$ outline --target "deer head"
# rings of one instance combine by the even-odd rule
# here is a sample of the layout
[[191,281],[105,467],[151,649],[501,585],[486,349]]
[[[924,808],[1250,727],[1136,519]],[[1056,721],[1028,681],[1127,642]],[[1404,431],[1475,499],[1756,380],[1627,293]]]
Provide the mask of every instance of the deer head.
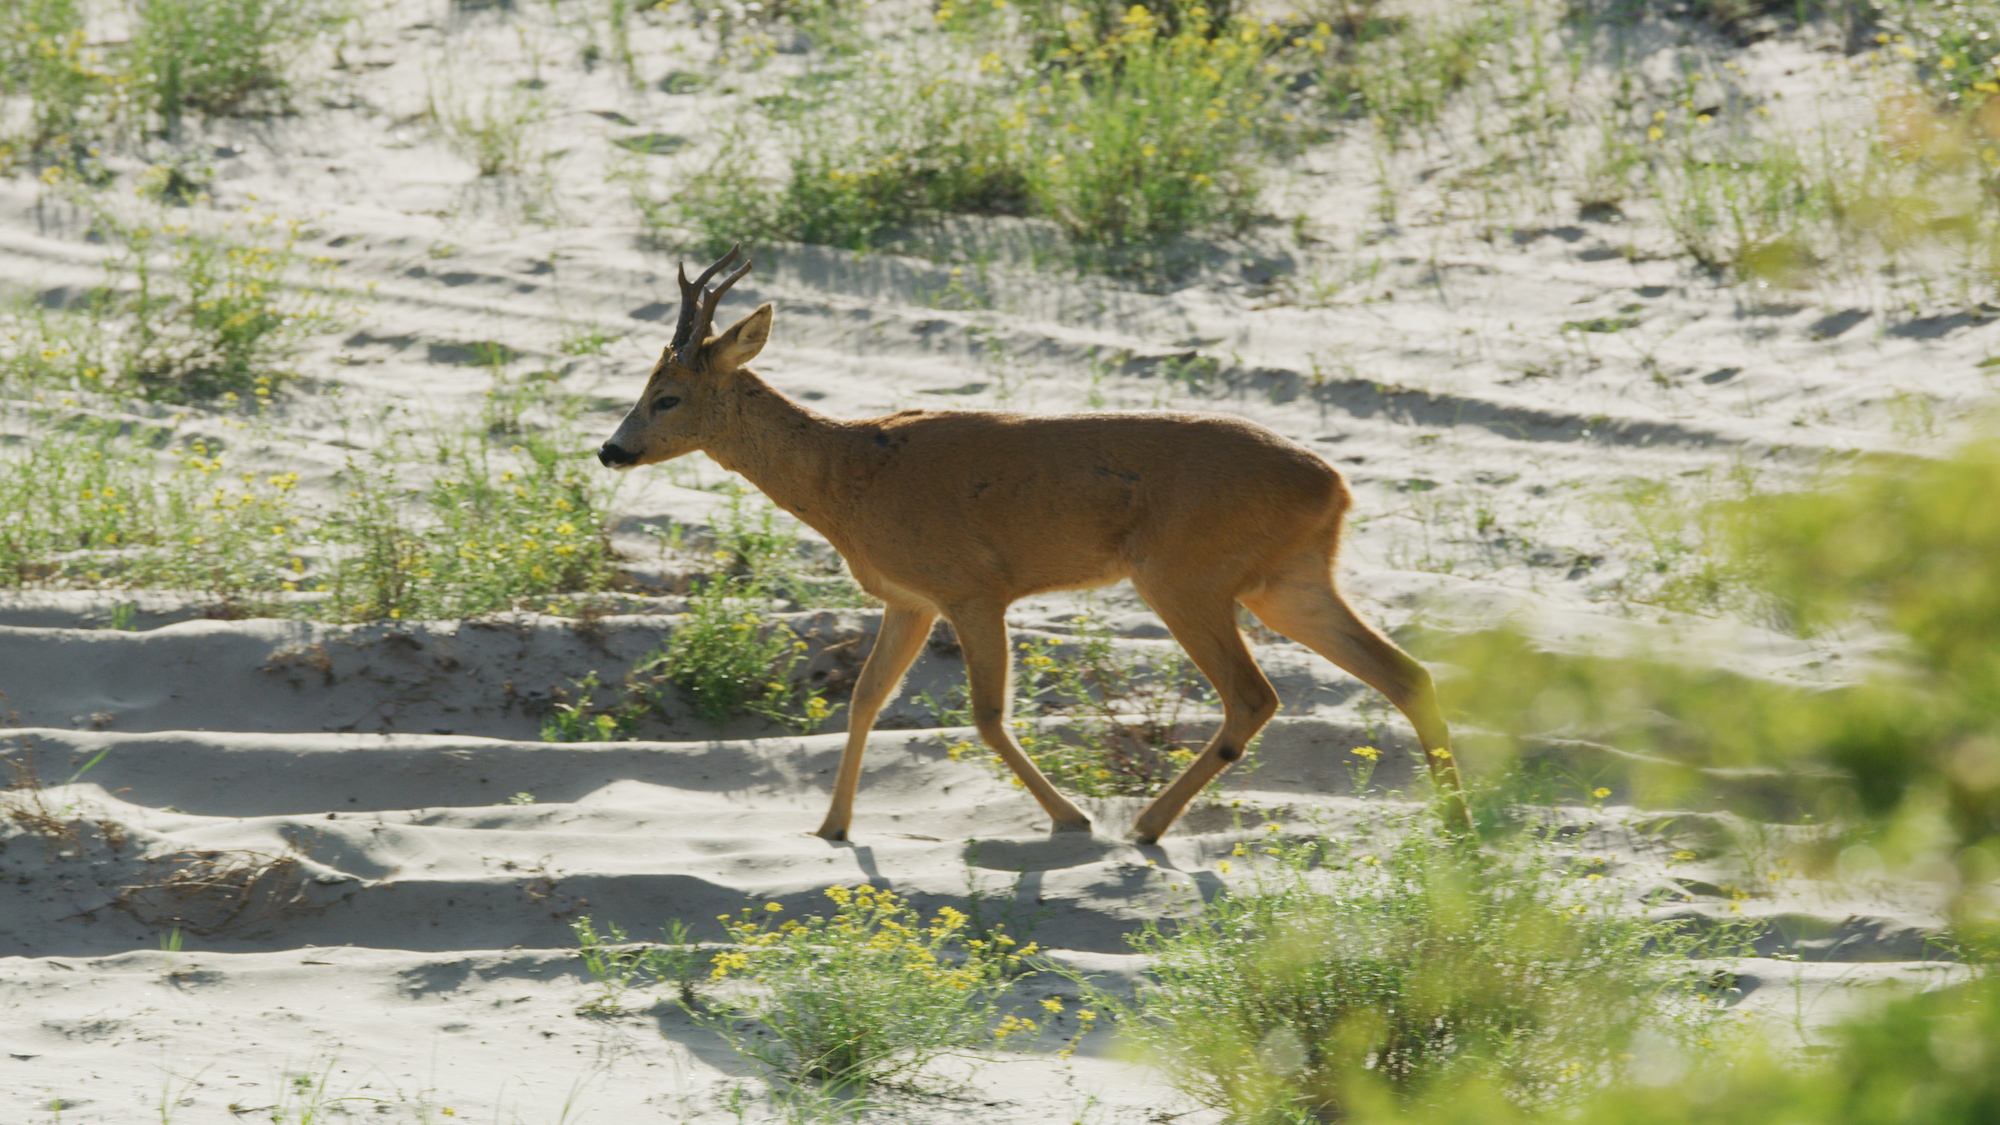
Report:
[[691,284],[682,266],[678,274],[683,303],[675,335],[655,365],[643,393],[609,440],[602,445],[597,456],[603,465],[620,470],[665,461],[702,448],[728,423],[728,405],[739,370],[759,353],[769,338],[773,307],[767,302],[720,334],[710,336],[714,311],[723,294],[752,269],[748,259],[711,289],[706,286],[717,273],[735,266],[741,250],[739,245],[709,267]]

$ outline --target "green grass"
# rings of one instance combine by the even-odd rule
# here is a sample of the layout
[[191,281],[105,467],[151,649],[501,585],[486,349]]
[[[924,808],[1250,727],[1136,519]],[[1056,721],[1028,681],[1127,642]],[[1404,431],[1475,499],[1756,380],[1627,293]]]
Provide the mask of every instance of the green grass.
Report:
[[786,169],[773,181],[759,176],[741,146],[726,143],[716,165],[677,192],[677,215],[705,242],[732,243],[745,235],[866,248],[890,229],[949,212],[1020,211],[1025,185],[1007,147],[1001,85],[989,74],[966,75],[965,59],[906,52],[892,56],[886,65],[872,62],[802,79],[798,92],[765,99],[752,122],[738,124],[745,133],[769,130],[780,136]]
[[1880,5],[1882,29],[1876,39],[1888,51],[1910,62],[1923,85],[1954,105],[1983,109],[1991,96],[2000,95],[2000,39],[1993,32],[2000,24],[2000,4],[1990,0],[1957,0],[1945,4],[1932,0],[1894,0]]
[[1135,1005],[1100,997],[1120,1017],[1126,1032],[1187,1097],[1245,1123],[1320,1120],[1349,1115],[1374,1093],[1399,1106],[1422,1107],[1469,1081],[1486,1083],[1521,1108],[1546,1109],[1576,1104],[1616,1073],[1635,1042],[1650,1032],[1692,1041],[1709,1034],[1713,1022],[1675,981],[1675,969],[1700,944],[1673,924],[1644,921],[1599,880],[1602,862],[1560,854],[1553,833],[1530,837],[1470,865],[1463,850],[1405,824],[1399,830],[1237,849],[1271,854],[1250,886],[1212,900],[1200,917],[1171,927],[1150,924],[1133,946],[1152,963]]
[[[0,95],[23,96],[29,105],[29,121],[21,135],[0,138],[0,168],[25,158],[78,166],[93,160],[98,146],[127,141],[147,129],[173,134],[186,116],[212,117],[288,109],[291,88],[289,69],[311,39],[345,10],[340,0],[153,0],[127,5],[85,0],[17,0],[0,11]],[[92,47],[88,26],[107,17],[117,19],[130,36]]]
[[687,610],[663,650],[634,667],[633,675],[641,682],[673,686],[698,716],[717,723],[740,714],[752,714],[804,730],[814,729],[831,714],[817,687],[794,682],[792,671],[803,657],[806,645],[787,625],[769,618],[769,592],[757,582],[744,579],[713,578],[689,598]]
[[[1737,802],[1747,811],[1841,826],[1849,842],[1866,842],[1903,862],[1938,851],[1952,856],[1995,847],[2000,838],[2000,711],[2000,590],[1988,561],[2000,550],[2000,523],[1986,499],[2000,483],[2000,458],[1986,439],[1930,461],[1889,460],[1863,465],[1811,492],[1755,494],[1717,505],[1704,516],[1703,543],[1747,594],[1802,636],[1857,630],[1884,631],[1897,642],[1877,653],[1878,667],[1845,674],[1844,682],[1821,689],[1634,655],[1616,659],[1561,656],[1505,633],[1462,637],[1432,654],[1468,671],[1445,690],[1447,707],[1465,722],[1501,735],[1488,749],[1490,758],[1559,730],[1618,730],[1618,748],[1651,756],[1624,763],[1624,782],[1651,802],[1694,799]],[[1773,768],[1766,780],[1747,790],[1693,768]],[[1634,712],[1672,716],[1671,725],[1631,725]],[[1953,909],[1991,914],[1975,895]]]
[[1375,13],[1354,13],[1341,20],[1349,34],[1335,36],[1331,23],[1321,22],[1310,41],[1326,61],[1317,70],[1317,89],[1334,115],[1366,118],[1392,146],[1402,143],[1409,133],[1436,126],[1452,98],[1469,87],[1497,53],[1495,49],[1519,31],[1524,7],[1500,4],[1456,6],[1449,16],[1391,20]]
[[434,81],[425,111],[432,125],[453,152],[473,164],[482,177],[517,175],[536,169],[543,157],[538,135],[548,116],[547,104],[538,92],[517,86],[485,90],[474,96],[456,88],[457,77],[446,75]]
[[607,921],[603,935],[598,933],[592,918],[586,914],[570,923],[578,944],[578,951],[597,990],[579,1009],[580,1014],[607,1016],[627,1014],[626,997],[635,988],[658,982],[673,986],[678,1002],[691,1012],[699,1009],[701,991],[707,983],[705,957],[700,947],[690,940],[688,926],[676,920],[666,927],[666,943],[653,944],[630,943],[622,927]]
[[733,137],[778,134],[785,165],[776,175],[751,163],[748,145],[724,140],[716,164],[684,189],[668,209],[641,190],[636,201],[655,223],[682,222],[703,243],[726,244],[746,234],[866,249],[954,214],[1032,215],[1052,220],[1079,248],[1123,248],[1187,234],[1236,230],[1252,218],[1258,185],[1254,159],[1276,135],[1279,68],[1270,59],[1275,51],[1296,49],[1253,22],[1212,19],[1191,8],[1178,20],[1164,21],[1139,7],[1122,11],[1102,38],[1080,26],[1021,28],[975,5],[939,9],[939,32],[914,31],[923,45],[864,60],[833,59],[761,102],[753,117],[735,123]]
[[80,417],[37,419],[12,455],[0,458],[0,585],[60,585],[159,586],[202,590],[230,602],[295,587],[302,570],[293,564],[293,535],[302,517],[293,475],[225,472],[223,459],[199,441],[177,448],[164,428],[127,434],[125,425]]
[[[1520,1106],[1491,1081],[1475,1080],[1456,1085],[1447,1097],[1412,1105],[1365,1074],[1359,1075],[1346,1121],[1403,1125],[1556,1125],[1681,1125],[1693,1121],[1723,1125],[1762,1125],[1774,1121],[1880,1125],[1982,1125],[2000,1115],[2000,1082],[1984,1063],[2000,1045],[2000,987],[1988,980],[1891,999],[1830,1029],[1827,1042],[1806,1059],[1789,1058],[1775,1048],[1751,1042],[1741,1051],[1683,1051],[1648,1043],[1618,1076],[1578,1104],[1551,1110]],[[1300,1114],[1285,1120],[1303,1125],[1314,1118]]]
[[1054,53],[1067,66],[1021,94],[1020,156],[1037,212],[1053,218],[1077,241],[1104,246],[1159,240],[1178,234],[1239,228],[1255,214],[1258,142],[1273,132],[1277,66],[1269,59],[1283,41],[1255,23],[1211,23],[1191,13],[1175,26],[1134,5],[1108,37],[1076,33]]
[[[123,424],[47,413],[27,417],[26,440],[0,454],[0,585],[170,588],[211,595],[238,611],[355,620],[461,617],[499,609],[544,606],[553,598],[605,591],[616,581],[606,534],[605,481],[562,456],[555,440],[533,437],[496,449],[477,436],[441,438],[418,450],[391,443],[370,456],[354,458],[336,478],[333,498],[325,503],[300,497],[297,472],[246,471],[199,439],[183,442],[165,428],[132,432]],[[434,474],[427,483],[415,483],[412,467]]]
[[[351,459],[337,481],[341,499],[318,519],[317,529],[333,566],[310,587],[327,595],[326,613],[341,620],[461,617],[507,608],[539,608],[555,597],[604,592],[617,581],[606,533],[608,483],[566,452],[573,444],[555,436],[526,437],[502,449],[477,436],[454,440],[448,435],[426,448],[405,451],[391,444],[368,459]],[[437,467],[428,485],[411,484],[405,468],[416,463]]]
[[290,89],[286,71],[291,58],[315,29],[320,3],[280,0],[151,0],[135,6],[130,51],[131,74],[148,108],[171,130],[188,113],[211,117],[240,113],[253,108],[284,109]]
[[[710,723],[750,714],[804,732],[819,728],[833,713],[821,687],[794,677],[808,646],[777,614],[782,606],[863,605],[866,597],[836,565],[810,559],[801,549],[796,525],[770,505],[737,491],[718,510],[711,538],[702,551],[710,570],[694,579],[683,614],[665,645],[636,662],[619,686],[603,685],[593,673],[576,683],[574,697],[559,702],[542,730],[545,741],[612,741],[632,738],[646,719],[670,717],[683,706]],[[670,538],[678,542],[681,529],[675,528]]]
[[896,893],[866,885],[827,889],[834,912],[780,921],[776,902],[723,920],[735,948],[715,955],[713,980],[738,987],[717,988],[710,1022],[737,1051],[788,1083],[813,1082],[837,1096],[852,1097],[864,1088],[914,1077],[938,1057],[996,1045],[1037,1028],[1032,1020],[998,1014],[996,1005],[1034,946],[1019,947],[1003,934],[987,940],[966,935],[967,916],[947,906],[927,920]]
[[83,0],[19,0],[0,9],[0,94],[26,98],[29,113],[24,132],[14,136],[0,136],[0,170],[28,158],[74,159],[90,144],[106,136],[124,112],[129,80],[103,52],[88,47],[85,27],[87,10]]
[[331,291],[331,262],[302,252],[303,224],[267,213],[236,221],[215,212],[172,208],[156,202],[133,211],[115,209],[53,168],[49,177],[91,217],[92,228],[111,249],[102,283],[74,311],[58,312],[31,305],[16,309],[6,324],[9,348],[0,358],[0,377],[26,385],[67,386],[176,402],[221,398],[228,403],[268,397],[291,373],[287,361],[307,335],[339,325],[345,302]]
[[801,524],[755,493],[732,491],[728,502],[718,509],[708,545],[709,560],[725,580],[744,582],[796,607],[871,606],[875,603],[846,573],[836,554],[823,548],[819,554],[808,550],[801,539]]
[[1646,478],[1621,481],[1617,498],[1611,504],[1614,520],[1627,530],[1626,542],[1632,546],[1632,571],[1619,584],[1616,594],[1623,600],[1686,613],[1732,612],[1749,618],[1769,609],[1768,599],[1758,597],[1756,572],[1729,548],[1729,521],[1737,505],[1752,501],[1757,495],[1755,475],[1745,466],[1739,466],[1719,480],[1706,473],[1672,484]]

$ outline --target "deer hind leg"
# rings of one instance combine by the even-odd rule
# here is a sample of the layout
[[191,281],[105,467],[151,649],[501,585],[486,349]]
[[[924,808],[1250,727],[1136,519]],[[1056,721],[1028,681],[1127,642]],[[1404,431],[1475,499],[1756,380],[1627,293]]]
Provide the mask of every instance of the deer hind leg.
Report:
[[1002,758],[1055,823],[1057,830],[1089,831],[1091,820],[1056,790],[1014,739],[1010,729],[1012,661],[1004,615],[1005,605],[980,605],[947,609],[947,616],[957,633],[967,668],[973,717],[984,740]]
[[1434,784],[1444,803],[1444,817],[1452,830],[1470,829],[1471,824],[1456,764],[1451,755],[1449,731],[1440,709],[1432,679],[1425,667],[1356,615],[1333,586],[1330,560],[1315,553],[1273,579],[1254,595],[1245,595],[1242,602],[1271,629],[1310,648],[1386,696],[1411,723],[1419,739]]
[[856,681],[849,708],[848,737],[835,783],[831,807],[816,834],[831,841],[846,841],[866,743],[881,708],[894,693],[927,638],[936,614],[933,610],[890,605],[885,608],[879,633]]
[[1213,589],[1180,597],[1142,587],[1138,589],[1217,691],[1226,712],[1222,726],[1200,754],[1169,787],[1144,810],[1134,825],[1134,838],[1141,844],[1154,844],[1185,808],[1213,779],[1244,755],[1250,743],[1278,709],[1277,695],[1249,651],[1234,618],[1234,602],[1218,599]]

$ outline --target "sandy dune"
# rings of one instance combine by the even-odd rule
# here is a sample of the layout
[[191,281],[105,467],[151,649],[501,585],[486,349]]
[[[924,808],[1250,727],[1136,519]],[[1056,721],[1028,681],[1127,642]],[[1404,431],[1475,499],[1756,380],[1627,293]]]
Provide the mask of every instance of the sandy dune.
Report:
[[[569,927],[584,914],[650,939],[672,918],[718,940],[715,916],[758,901],[818,910],[826,886],[874,881],[930,907],[995,910],[1068,962],[1118,988],[1140,969],[1122,939],[1230,884],[1216,862],[1272,825],[1301,836],[1407,808],[1388,794],[1414,784],[1408,733],[1371,693],[1298,646],[1264,637],[1255,648],[1285,703],[1254,757],[1155,848],[1123,842],[1139,799],[1084,802],[1100,831],[1052,838],[1033,802],[968,756],[916,696],[963,680],[947,644],[924,655],[871,747],[851,846],[813,838],[840,749],[839,717],[821,734],[671,714],[625,744],[539,742],[550,705],[592,670],[613,683],[677,627],[689,558],[662,551],[649,529],[712,524],[724,473],[702,458],[625,478],[614,505],[633,596],[590,624],[526,611],[467,620],[338,625],[279,619],[214,620],[198,594],[24,590],[0,594],[1,745],[40,776],[47,810],[86,822],[72,839],[0,826],[0,1118],[10,1122],[222,1121],[297,1109],[304,1073],[355,1119],[641,1122],[756,1120],[771,1112],[749,1065],[668,1003],[617,1019],[578,1016],[588,992]],[[1807,643],[1743,624],[1677,615],[1623,598],[1653,562],[1641,537],[1605,514],[1621,480],[1665,483],[1699,500],[1737,469],[1771,489],[1810,480],[1839,454],[1935,450],[1990,393],[2000,333],[1992,308],[1843,291],[1760,293],[1716,281],[1669,254],[1648,217],[1534,220],[1492,239],[1471,218],[1424,218],[1430,188],[1414,186],[1403,225],[1367,222],[1355,155],[1336,142],[1308,155],[1292,186],[1320,240],[1255,229],[1185,286],[1161,294],[1001,259],[978,279],[983,308],[941,298],[962,275],[947,263],[797,246],[762,247],[722,316],[775,302],[776,336],[757,368],[785,392],[841,417],[916,406],[1230,410],[1310,445],[1346,473],[1358,497],[1342,580],[1364,611],[1401,636],[1472,633],[1511,619],[1555,652],[1662,652],[1734,675],[1807,683],[1851,679],[1878,643],[1862,637]],[[538,226],[420,124],[425,87],[444,70],[526,73],[513,23],[538,14],[409,0],[373,6],[332,77],[314,80],[295,115],[213,122],[179,148],[207,153],[219,204],[312,216],[314,246],[358,292],[353,323],[308,344],[297,389],[254,431],[197,409],[176,424],[323,495],[347,457],[393,431],[472,415],[495,377],[473,357],[494,342],[586,402],[574,455],[608,434],[671,329],[674,257],[639,245],[623,190],[604,181],[619,139],[649,131],[702,138],[720,108],[763,88],[668,94],[661,75],[710,65],[702,34],[677,21],[639,23],[643,90],[546,46],[554,225]],[[1785,885],[1742,906],[1774,920],[1759,956],[1734,965],[1746,1009],[1803,1028],[1849,1010],[1877,984],[1929,985],[1961,974],[1933,942],[1942,923],[1925,886]],[[1038,1046],[995,1055],[955,1094],[891,1100],[884,1121],[1142,1122],[1188,1108],[1094,1032],[1073,1061],[1056,1061],[1061,1024]],[[1677,848],[1729,835],[1725,812],[1635,807],[1621,791],[1604,808],[1571,807],[1577,853],[1606,856],[1640,905],[1726,917],[1734,867],[1670,861]],[[54,304],[94,282],[103,250],[30,178],[0,182],[0,281]],[[1165,631],[1126,589],[1017,605],[1016,630],[1063,645],[1084,605],[1107,613],[1124,649],[1156,651]],[[812,641],[807,671],[850,672],[878,625],[872,609],[805,609],[787,618]],[[1773,81],[1827,57],[1811,36],[1766,42],[1738,56]],[[557,342],[581,323],[616,337],[603,356],[564,356]],[[1387,752],[1371,785],[1356,793],[1345,754],[1367,743]],[[664,182],[697,173],[701,147],[642,161]],[[1303,301],[1307,281],[1365,268],[1367,280]],[[204,898],[167,876],[191,869],[234,889]],[[101,400],[81,407],[110,417],[161,417],[158,408]],[[1023,1004],[1073,987],[1047,975],[1023,985]],[[1616,314],[1634,325],[1603,335],[1564,326]],[[976,233],[1017,249],[1033,236],[1003,224]]]

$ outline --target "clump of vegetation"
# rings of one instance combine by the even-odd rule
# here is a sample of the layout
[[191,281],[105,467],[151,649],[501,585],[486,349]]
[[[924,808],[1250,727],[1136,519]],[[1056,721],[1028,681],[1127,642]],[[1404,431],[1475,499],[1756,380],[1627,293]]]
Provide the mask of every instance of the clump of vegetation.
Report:
[[1876,37],[1877,42],[1913,64],[1920,81],[1948,102],[1977,109],[1989,117],[1999,112],[1989,108],[1990,100],[2000,93],[2000,39],[1992,33],[2000,24],[2000,4],[1990,0],[1898,0],[1873,6],[1883,27]]
[[1064,66],[1058,77],[1022,91],[1020,150],[1023,168],[1039,212],[1055,219],[1078,241],[1107,246],[1158,240],[1174,235],[1239,226],[1252,216],[1258,185],[1251,156],[1274,125],[1268,104],[1275,98],[1278,66],[1269,59],[1284,41],[1251,21],[1215,21],[1201,8],[1181,9],[1178,20],[1166,22],[1144,6],[1133,5],[1109,35],[1092,34],[1078,21],[1065,25],[1065,42],[1052,53]]
[[170,127],[190,111],[211,117],[238,113],[260,104],[282,109],[288,88],[286,70],[292,54],[317,26],[319,4],[277,0],[149,0],[135,6],[131,51],[132,74],[151,111]]
[[0,136],[0,170],[30,158],[74,160],[126,115],[130,81],[103,52],[87,47],[86,11],[82,0],[20,0],[0,8],[0,98],[21,98],[27,102],[26,131],[14,136]]
[[1000,85],[993,75],[974,68],[969,75],[962,59],[913,52],[812,82],[801,95],[788,95],[766,102],[757,131],[774,130],[781,138],[787,167],[775,183],[766,183],[750,160],[748,145],[725,144],[715,165],[676,192],[678,215],[707,242],[731,243],[749,232],[758,236],[866,249],[888,230],[950,212],[1019,213],[1025,196],[1023,176],[1009,152]]
[[1772,496],[1740,512],[1734,522],[1735,542],[1785,612],[1807,632],[1868,621],[1890,629],[1906,642],[1892,658],[1899,668],[1793,715],[1772,713],[1734,749],[1770,761],[1809,755],[1832,761],[1852,779],[1851,795],[1870,818],[1887,815],[1915,834],[1918,822],[1941,816],[1961,842],[1989,848],[2000,842],[2000,647],[2000,576],[1989,563],[2000,548],[2000,515],[1987,500],[2000,484],[2000,454],[1989,439],[1970,442],[1943,459],[1872,465],[1819,492]]
[[676,690],[703,718],[718,722],[739,714],[751,714],[807,732],[820,726],[833,712],[820,686],[794,680],[793,674],[809,646],[774,614],[783,603],[856,604],[862,596],[851,580],[841,573],[828,574],[805,559],[793,528],[783,525],[774,506],[750,502],[739,492],[719,511],[709,552],[718,572],[700,578],[689,596],[686,614],[663,649],[635,666],[627,688],[658,698],[667,687]]
[[[17,136],[0,137],[0,168],[23,159],[76,168],[88,163],[95,147],[154,128],[171,132],[189,114],[211,117],[286,108],[290,85],[287,71],[302,48],[328,21],[339,18],[337,6],[319,2],[289,3],[278,0],[151,0],[122,6],[83,0],[17,0],[0,9],[0,98],[21,97],[27,104],[27,128]],[[105,48],[89,47],[92,18],[129,15],[129,38]]]
[[475,99],[448,88],[431,90],[426,114],[452,151],[475,165],[481,177],[521,174],[540,162],[541,154],[536,135],[547,118],[547,105],[537,92],[520,87],[510,87],[502,91],[488,90]]
[[542,434],[498,450],[482,439],[440,442],[427,458],[442,470],[426,485],[410,486],[398,468],[417,459],[398,457],[394,448],[378,451],[372,463],[351,459],[343,475],[340,505],[322,516],[319,533],[337,564],[313,589],[327,595],[327,613],[342,620],[462,616],[546,602],[551,596],[601,592],[611,587],[615,576],[607,534],[606,496],[599,481],[567,459],[560,442]]
[[[1619,748],[1652,755],[1633,764],[1630,782],[1660,797],[1711,784],[1691,767],[1782,766],[1783,798],[1793,810],[1871,837],[1873,845],[1907,855],[1949,839],[1954,855],[2000,838],[2000,728],[2000,667],[1991,638],[2000,627],[2000,588],[1987,561],[2000,547],[2000,522],[1985,499],[2000,485],[2000,461],[1988,440],[1933,460],[1867,464],[1811,493],[1764,493],[1720,503],[1704,516],[1710,547],[1752,595],[1794,631],[1808,636],[1830,629],[1884,631],[1900,642],[1881,651],[1882,671],[1836,688],[1813,690],[1643,658],[1588,659],[1557,656],[1507,634],[1463,638],[1442,656],[1472,673],[1447,688],[1447,703],[1481,726],[1525,742],[1547,734],[1552,723],[1573,731],[1619,729]],[[1620,719],[1634,712],[1671,715],[1673,723],[1632,726]]]
[[716,571],[695,578],[684,613],[666,645],[638,661],[606,701],[597,698],[606,688],[593,673],[576,683],[574,697],[559,702],[542,730],[547,741],[612,741],[633,738],[647,717],[670,715],[676,697],[709,722],[721,722],[738,715],[754,715],[803,732],[819,728],[833,713],[822,686],[793,676],[809,646],[777,613],[786,604],[856,604],[863,596],[850,579],[806,558],[794,530],[782,524],[775,508],[737,493],[719,510],[706,556]]
[[[985,939],[966,935],[967,916],[947,906],[927,920],[895,893],[866,886],[828,888],[834,914],[779,921],[777,903],[722,919],[735,948],[715,955],[712,976],[717,983],[740,982],[750,987],[719,992],[713,1003],[714,1023],[736,1050],[792,1082],[816,1081],[837,1091],[890,1082],[916,1073],[939,1057],[1035,1032],[1033,1020],[997,1014],[997,1002],[1035,947],[1019,947],[1003,933]],[[745,1023],[754,1023],[765,1035],[751,1034]]]
[[0,457],[0,586],[83,584],[199,589],[231,602],[296,586],[302,567],[294,554],[304,515],[295,491],[297,473],[225,473],[224,459],[200,441],[174,451],[169,430],[154,429],[127,436],[121,424],[68,416],[36,427],[14,456]]
[[[198,440],[179,447],[165,427],[128,435],[119,424],[66,415],[31,418],[30,439],[0,461],[0,585],[152,586],[210,593],[237,609],[358,620],[463,616],[546,601],[550,596],[603,591],[614,581],[600,481],[565,463],[555,442],[543,437],[498,450],[477,441],[442,442],[424,458],[406,456],[393,445],[348,465],[332,503],[314,504],[297,495],[298,472],[240,471],[209,444]],[[428,485],[408,482],[406,467],[422,460],[443,469]]]
[[746,712],[805,730],[815,728],[832,713],[818,687],[794,682],[791,674],[808,646],[789,627],[770,618],[768,593],[756,582],[716,578],[689,598],[687,611],[663,650],[634,667],[633,677],[674,685],[702,718],[718,722]]
[[[12,347],[0,364],[0,373],[24,382],[128,394],[175,402],[217,397],[269,396],[272,383],[288,375],[284,363],[307,335],[336,323],[339,299],[325,294],[333,264],[302,252],[303,224],[268,214],[230,225],[221,216],[202,212],[175,214],[162,205],[127,217],[77,189],[68,196],[91,216],[92,229],[115,251],[106,261],[104,282],[69,313],[31,307],[15,314],[9,327]],[[319,287],[298,285],[299,274],[312,275]],[[50,180],[63,181],[61,169],[51,169]]]
[[816,556],[807,551],[799,535],[799,524],[770,504],[738,490],[717,513],[711,537],[710,557],[724,579],[761,588],[770,597],[797,605],[867,605],[874,604],[845,571],[837,556],[830,551]]
[[640,724],[654,709],[656,700],[652,693],[643,690],[630,678],[623,696],[607,706],[599,705],[594,698],[604,686],[594,669],[573,684],[573,691],[559,689],[556,702],[541,727],[541,739],[546,742],[607,742],[628,740],[635,736]]
[[585,914],[570,923],[581,957],[597,990],[579,1010],[584,1014],[614,1016],[626,1014],[625,998],[633,988],[652,983],[670,984],[680,1005],[692,1012],[700,1007],[699,991],[707,982],[702,969],[706,959],[699,946],[690,939],[688,925],[677,920],[667,926],[665,943],[630,943],[624,930],[616,922],[606,922],[604,934],[599,934],[591,917]]
[[1698,944],[1673,924],[1637,919],[1598,878],[1597,864],[1564,862],[1544,840],[1472,863],[1455,843],[1406,827],[1403,833],[1265,846],[1273,857],[1251,887],[1215,898],[1201,916],[1168,931],[1153,923],[1133,943],[1153,964],[1135,1005],[1103,997],[1174,1084],[1193,1099],[1243,1122],[1286,1122],[1348,1116],[1372,1103],[1406,1109],[1432,1104],[1468,1082],[1488,1084],[1521,1110],[1571,1106],[1618,1073],[1634,1042],[1645,1030],[1689,1032],[1707,1025],[1692,1003],[1673,1003],[1668,968]]
[[1638,544],[1632,572],[1618,583],[1618,595],[1627,601],[1660,606],[1673,611],[1696,613],[1729,610],[1748,614],[1768,608],[1757,589],[1754,570],[1729,549],[1729,517],[1735,506],[1756,496],[1756,477],[1746,466],[1738,466],[1719,481],[1705,475],[1690,485],[1667,485],[1655,480],[1636,479],[1619,482],[1618,514]]
[[[1832,1029],[1831,1042],[1809,1063],[1800,1066],[1761,1052],[1719,1065],[1705,1059],[1678,1081],[1628,1081],[1595,1098],[1574,1118],[1604,1125],[1663,1125],[1697,1119],[1722,1125],[1748,1125],[1779,1120],[1885,1125],[1920,1121],[1932,1125],[1978,1125],[2000,1113],[2000,1071],[1983,1063],[2000,1050],[2000,982],[1990,976],[1964,985],[1903,997]],[[1656,1060],[1651,1069],[1673,1071],[1678,1060]],[[1425,1120],[1445,1121],[1447,1115],[1437,1112]]]
[[728,243],[749,230],[760,236],[864,248],[950,213],[1029,214],[1054,220],[1080,245],[1106,248],[1237,226],[1249,218],[1257,187],[1251,158],[1272,136],[1279,71],[1270,56],[1293,45],[1253,21],[1175,4],[1165,16],[1136,5],[1105,23],[1044,6],[1019,14],[1004,6],[945,4],[936,15],[946,38],[886,59],[835,59],[785,94],[765,100],[756,130],[784,136],[785,174],[767,179],[745,154],[747,146],[725,143],[719,163],[679,198],[678,214],[704,241]]
[[1446,16],[1421,19],[1390,18],[1375,3],[1365,3],[1328,5],[1339,29],[1324,21],[1317,25],[1307,44],[1325,61],[1314,70],[1316,88],[1330,110],[1341,117],[1364,117],[1392,147],[1403,142],[1408,134],[1436,126],[1452,97],[1468,87],[1489,63],[1493,49],[1520,31],[1524,12],[1503,4],[1445,8]]

